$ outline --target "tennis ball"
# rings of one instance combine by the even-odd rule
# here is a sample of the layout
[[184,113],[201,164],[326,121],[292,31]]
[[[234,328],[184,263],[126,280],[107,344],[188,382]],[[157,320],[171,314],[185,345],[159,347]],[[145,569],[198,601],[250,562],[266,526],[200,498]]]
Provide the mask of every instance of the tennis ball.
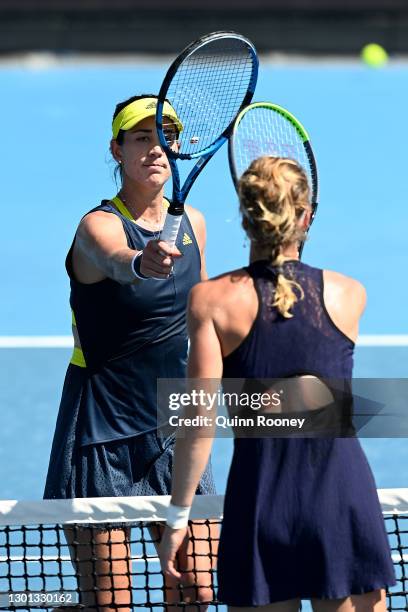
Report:
[[369,66],[376,68],[384,66],[388,60],[388,55],[385,49],[380,45],[375,43],[371,43],[364,46],[361,52],[361,58],[364,63]]

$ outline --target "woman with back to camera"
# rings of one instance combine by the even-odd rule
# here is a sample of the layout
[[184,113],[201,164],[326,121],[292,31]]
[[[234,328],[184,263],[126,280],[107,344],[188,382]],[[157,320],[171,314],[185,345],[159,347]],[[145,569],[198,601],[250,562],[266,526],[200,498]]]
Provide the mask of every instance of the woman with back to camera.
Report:
[[[233,610],[264,606],[265,610],[291,612],[299,609],[300,599],[310,599],[316,612],[381,612],[386,609],[385,587],[395,583],[391,556],[373,476],[357,438],[265,437],[261,438],[234,438],[234,451],[226,492],[218,562],[219,598]],[[354,345],[366,299],[364,287],[355,280],[338,273],[309,266],[298,259],[298,246],[310,221],[309,189],[306,175],[296,161],[281,158],[264,157],[253,162],[240,180],[239,195],[244,228],[251,241],[251,265],[195,286],[190,295],[188,322],[191,343],[188,369],[189,377],[196,379],[283,379],[311,374],[318,378],[351,380]],[[184,536],[186,522],[196,485],[208,459],[212,441],[207,432],[198,429],[177,440],[170,512],[159,552],[164,572],[174,577],[178,575],[174,565],[175,555]]]
[[[75,348],[66,376],[54,438],[44,498],[107,497],[142,495],[164,495],[169,494],[174,443],[174,437],[163,437],[157,430],[156,378],[184,378],[187,356],[186,306],[189,289],[206,276],[204,257],[205,223],[201,213],[187,205],[183,218],[175,250],[159,240],[168,204],[164,196],[164,187],[171,174],[168,161],[159,143],[155,125],[156,96],[135,96],[117,105],[112,122],[111,154],[118,164],[122,185],[116,197],[104,201],[82,218],[66,261],[71,287],[70,303],[73,311]],[[103,610],[115,609],[115,604],[130,605],[129,546],[126,528],[93,531],[95,548],[89,544],[91,533],[87,528],[70,537],[80,539],[80,544],[74,552],[79,558],[76,567],[80,577],[81,603]],[[167,121],[166,136],[176,149],[183,128],[172,106],[166,102],[163,113]],[[198,486],[197,493],[215,493],[210,466]],[[207,588],[185,588],[185,597],[202,600],[211,598]],[[186,586],[197,583],[197,577],[191,574],[184,577]],[[204,571],[209,563],[204,555],[198,561]],[[178,600],[178,593],[167,591],[167,598]],[[194,531],[198,538],[203,527],[195,526]],[[200,576],[206,585],[209,581],[204,572]],[[175,586],[174,580],[167,580],[167,587]],[[206,551],[206,542],[197,544]],[[96,567],[90,560],[96,556]]]

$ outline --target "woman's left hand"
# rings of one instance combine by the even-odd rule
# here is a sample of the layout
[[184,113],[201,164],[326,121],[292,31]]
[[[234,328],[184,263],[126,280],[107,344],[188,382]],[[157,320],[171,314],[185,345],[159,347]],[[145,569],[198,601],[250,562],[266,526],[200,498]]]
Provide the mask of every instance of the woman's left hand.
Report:
[[167,526],[166,526],[160,543],[158,548],[158,552],[163,573],[167,576],[179,579],[179,581],[182,577],[182,575],[176,568],[176,556],[184,541],[188,536],[187,527],[177,529],[173,529]]

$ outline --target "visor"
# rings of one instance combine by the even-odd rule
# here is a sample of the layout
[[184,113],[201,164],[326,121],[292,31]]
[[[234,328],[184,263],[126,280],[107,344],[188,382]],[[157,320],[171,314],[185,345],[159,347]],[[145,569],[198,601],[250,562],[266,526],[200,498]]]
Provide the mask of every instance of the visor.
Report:
[[[140,122],[149,117],[156,115],[157,99],[155,98],[142,98],[132,102],[122,109],[115,118],[112,125],[112,133],[113,139],[116,139],[120,130],[128,130],[132,128]],[[171,120],[176,126],[179,132],[183,131],[183,126],[172,106],[167,102],[165,102],[163,108],[163,115]]]

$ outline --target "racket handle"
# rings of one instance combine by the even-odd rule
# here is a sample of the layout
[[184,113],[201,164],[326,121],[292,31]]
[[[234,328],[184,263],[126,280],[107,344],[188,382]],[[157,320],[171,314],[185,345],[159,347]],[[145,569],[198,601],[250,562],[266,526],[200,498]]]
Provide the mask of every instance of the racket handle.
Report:
[[161,233],[160,240],[166,242],[169,246],[173,247],[175,245],[180,226],[182,219],[183,214],[178,214],[174,215],[169,212],[167,212],[163,229]]

